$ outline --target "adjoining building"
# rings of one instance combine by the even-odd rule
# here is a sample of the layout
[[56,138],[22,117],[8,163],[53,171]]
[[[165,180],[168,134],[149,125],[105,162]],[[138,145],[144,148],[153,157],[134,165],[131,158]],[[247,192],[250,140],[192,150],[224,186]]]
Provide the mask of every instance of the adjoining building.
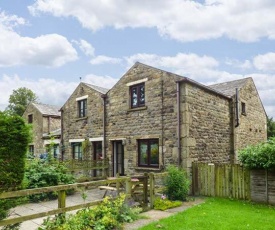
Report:
[[51,149],[53,156],[59,159],[60,157],[60,151],[61,129],[61,115],[60,110],[59,112],[60,107],[56,106],[38,103],[30,103],[27,107],[23,115],[23,117],[27,123],[32,125],[32,131],[33,137],[32,141],[29,145],[29,153],[36,157],[44,157],[47,152]]

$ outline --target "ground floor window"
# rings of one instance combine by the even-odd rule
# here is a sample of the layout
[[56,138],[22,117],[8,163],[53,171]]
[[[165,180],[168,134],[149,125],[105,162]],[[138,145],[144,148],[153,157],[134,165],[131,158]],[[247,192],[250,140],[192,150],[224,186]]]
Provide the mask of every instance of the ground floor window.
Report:
[[34,145],[29,145],[29,153],[30,155],[34,155]]
[[77,143],[72,143],[72,158],[78,160],[82,160],[82,143],[80,142],[75,142]]
[[59,157],[59,144],[55,144],[51,145],[53,144],[49,144],[47,145],[46,146],[46,151],[48,154],[52,154],[52,156],[56,159],[60,158]]
[[102,152],[102,142],[100,141],[95,141],[97,142],[93,142],[93,154],[94,152],[93,159],[96,160],[101,160],[103,159]]
[[138,140],[138,164],[139,166],[150,167],[158,167],[159,165],[159,140],[157,139],[140,139],[142,140]]

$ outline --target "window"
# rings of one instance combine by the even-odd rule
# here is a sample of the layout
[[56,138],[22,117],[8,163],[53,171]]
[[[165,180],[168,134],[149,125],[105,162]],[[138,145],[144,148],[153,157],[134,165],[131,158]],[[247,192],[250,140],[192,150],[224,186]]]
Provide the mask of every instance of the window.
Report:
[[34,145],[29,145],[29,153],[30,155],[34,155]]
[[72,155],[73,159],[79,160],[82,160],[82,143],[80,142],[76,142],[78,143],[72,143],[72,151],[73,157]]
[[145,84],[143,83],[141,84],[135,85],[130,87],[131,104],[131,108],[135,108],[145,106]]
[[79,100],[78,103],[78,117],[83,118],[81,117],[86,117],[87,115],[87,99],[83,99],[85,100]]
[[138,140],[138,162],[139,166],[152,167],[158,167],[159,165],[159,148],[158,139],[141,139],[143,140]]
[[29,115],[28,116],[28,122],[29,124],[33,123],[33,115],[31,114]]
[[246,115],[246,105],[243,101],[241,104],[241,113],[244,115]]
[[59,157],[59,144],[55,144],[53,145],[46,145],[46,147],[47,153],[51,153],[55,159],[58,159]]

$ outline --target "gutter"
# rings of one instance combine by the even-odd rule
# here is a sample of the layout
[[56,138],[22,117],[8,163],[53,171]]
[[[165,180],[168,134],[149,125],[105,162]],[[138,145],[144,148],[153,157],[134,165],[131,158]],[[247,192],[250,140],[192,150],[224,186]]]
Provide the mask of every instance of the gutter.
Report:
[[102,94],[101,96],[103,100],[103,155],[102,153],[103,158],[106,158],[106,100],[107,96],[106,94]]
[[60,138],[61,140],[60,145],[61,143],[60,147],[61,145],[61,161],[64,161],[64,152],[65,150],[64,145],[64,141],[63,137],[64,139],[63,128],[64,130],[63,119],[64,113],[63,109],[60,109],[61,113],[61,138]]
[[178,166],[181,167],[182,160],[181,157],[181,136],[180,121],[180,117],[181,119],[180,114],[180,82],[178,81],[176,82],[177,86],[177,130],[178,136],[177,136],[178,152]]
[[239,95],[238,88],[236,88],[236,96],[235,101],[236,99],[235,103],[236,109],[236,121],[235,128],[239,126]]

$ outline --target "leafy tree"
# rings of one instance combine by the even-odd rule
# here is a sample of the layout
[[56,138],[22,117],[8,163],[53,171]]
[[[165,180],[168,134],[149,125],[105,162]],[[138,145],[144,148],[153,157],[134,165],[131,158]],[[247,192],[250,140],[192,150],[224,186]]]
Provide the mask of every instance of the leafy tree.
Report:
[[28,104],[32,102],[37,102],[38,98],[35,93],[30,90],[30,89],[23,87],[22,87],[12,91],[14,92],[10,95],[9,100],[9,104],[7,108],[7,109],[11,114],[16,115],[22,116]]
[[[6,113],[1,112],[0,115],[0,192],[14,190],[20,188],[24,177],[25,159],[26,157],[27,147],[30,140],[30,133],[29,126],[27,126],[22,118],[18,116],[12,116]],[[4,218],[8,215],[8,211],[11,207],[15,205],[15,200],[10,199],[6,200],[0,199],[0,220]]]
[[267,120],[267,136],[268,138],[273,137],[275,136],[275,121],[273,121],[273,117],[268,117]]

